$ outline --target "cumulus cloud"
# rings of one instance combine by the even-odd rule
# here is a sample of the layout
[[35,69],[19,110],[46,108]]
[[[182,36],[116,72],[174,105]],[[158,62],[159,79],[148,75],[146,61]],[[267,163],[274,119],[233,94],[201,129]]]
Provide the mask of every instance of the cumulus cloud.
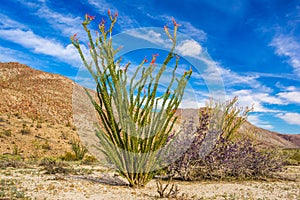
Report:
[[287,113],[282,113],[275,115],[280,118],[289,124],[296,125],[300,125],[300,115],[299,113],[289,112]]
[[176,49],[180,54],[184,56],[188,56],[195,57],[200,56],[201,52],[202,52],[202,48],[200,44],[194,40],[190,39],[189,40],[185,40],[180,43],[177,47]]

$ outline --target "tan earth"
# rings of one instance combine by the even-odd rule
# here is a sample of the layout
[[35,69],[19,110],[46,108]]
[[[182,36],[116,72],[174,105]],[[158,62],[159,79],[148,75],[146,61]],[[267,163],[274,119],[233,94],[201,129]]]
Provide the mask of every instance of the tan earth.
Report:
[[[91,199],[95,200],[102,199],[120,199],[127,200],[156,199],[160,199],[157,190],[156,184],[157,180],[153,180],[143,188],[131,188],[127,186],[123,180],[115,176],[114,172],[106,166],[92,166],[78,165],[73,167],[72,172],[68,174],[60,174],[48,175],[43,173],[45,172],[41,167],[26,169],[4,169],[0,170],[0,181],[1,179],[0,191],[1,195],[1,187],[11,191],[16,190],[23,199],[45,199],[78,200]],[[176,197],[168,199],[258,199],[268,199],[272,200],[277,199],[300,200],[300,167],[292,167],[285,173],[285,177],[291,180],[271,181],[244,181],[224,182],[220,181],[216,182],[212,181],[193,182],[171,181],[167,191],[173,183],[178,186],[179,191]],[[5,196],[8,198],[0,198],[1,199],[10,199],[10,196]],[[168,182],[160,182],[165,186]],[[16,192],[11,194],[15,196]]]

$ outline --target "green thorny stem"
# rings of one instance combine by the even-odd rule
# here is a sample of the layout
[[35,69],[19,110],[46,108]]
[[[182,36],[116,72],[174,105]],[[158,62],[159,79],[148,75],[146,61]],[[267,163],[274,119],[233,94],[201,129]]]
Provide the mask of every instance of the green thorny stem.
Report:
[[[168,140],[171,135],[172,128],[177,118],[174,115],[182,99],[186,85],[192,73],[191,70],[184,73],[179,80],[175,76],[175,72],[178,65],[179,57],[173,52],[176,45],[176,33],[179,25],[173,19],[174,27],[173,37],[170,33],[168,29],[165,25],[165,32],[173,44],[171,49],[157,73],[153,77],[153,72],[156,67],[154,63],[156,59],[156,55],[153,56],[151,62],[148,67],[144,67],[146,59],[142,61],[135,71],[130,81],[127,80],[127,75],[126,71],[130,64],[126,65],[125,69],[118,69],[121,59],[114,60],[114,57],[119,50],[112,47],[112,31],[117,19],[117,13],[113,17],[109,11],[108,15],[111,22],[107,31],[103,20],[99,26],[100,34],[98,34],[94,43],[90,29],[87,27],[94,18],[86,14],[85,20],[82,24],[88,36],[89,41],[90,53],[92,60],[89,64],[83,53],[79,42],[75,35],[71,37],[72,44],[76,47],[85,66],[93,77],[96,83],[98,102],[87,92],[92,102],[100,117],[102,123],[96,132],[102,148],[101,150],[109,161],[115,165],[121,175],[126,178],[131,186],[143,186],[151,180],[161,165],[162,159],[164,152],[160,149],[170,146]],[[166,90],[162,96],[157,97],[157,89],[162,75],[165,71],[167,65],[174,56],[176,57],[176,63],[172,74],[172,78]],[[174,82],[178,82],[176,88],[171,92]],[[163,104],[158,108],[159,100]]]

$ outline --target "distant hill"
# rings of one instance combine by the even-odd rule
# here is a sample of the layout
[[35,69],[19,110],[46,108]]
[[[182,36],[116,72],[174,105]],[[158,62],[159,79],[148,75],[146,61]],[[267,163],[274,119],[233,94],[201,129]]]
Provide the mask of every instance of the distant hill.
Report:
[[[247,120],[238,131],[239,134],[246,135],[251,135],[251,137],[255,139],[257,144],[261,146],[263,146],[285,148],[289,149],[290,148],[300,148],[300,134],[282,134],[257,127],[249,122]],[[194,117],[198,115],[198,110],[196,109],[178,109],[177,114],[179,116],[184,116],[181,118],[185,119],[189,119],[198,120]]]
[[[60,75],[52,74],[30,68],[30,67],[19,63],[12,62],[8,63],[0,63],[0,138],[1,142],[0,153],[8,153],[12,151],[15,145],[19,145],[19,148],[23,149],[24,155],[28,156],[34,147],[34,142],[44,144],[47,140],[55,154],[61,154],[70,149],[70,140],[78,138],[74,125],[73,110],[74,103],[71,101],[85,94],[83,88],[69,79]],[[254,130],[260,143],[269,146],[288,148],[300,148],[300,135],[291,135],[275,133],[255,126],[248,122],[243,125],[240,131],[242,133],[249,129]],[[88,99],[77,100],[77,104],[74,110],[81,114],[82,119],[88,117],[84,112],[94,112]],[[177,114],[182,116],[183,120],[197,117],[198,113],[197,109],[179,109]],[[24,127],[29,127],[31,134],[19,134]],[[12,136],[8,136],[4,133],[10,129]],[[38,128],[38,123],[42,124],[42,128]],[[87,119],[88,122],[96,119]],[[92,141],[96,142],[93,135]],[[47,152],[51,155],[51,149]],[[86,137],[90,137],[87,133]]]

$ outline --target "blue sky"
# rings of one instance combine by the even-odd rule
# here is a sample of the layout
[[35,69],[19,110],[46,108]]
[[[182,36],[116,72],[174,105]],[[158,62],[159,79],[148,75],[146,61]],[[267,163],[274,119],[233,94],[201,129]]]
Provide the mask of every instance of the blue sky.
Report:
[[[284,133],[300,133],[300,1],[274,0],[223,0],[215,1],[209,0],[161,1],[131,1],[85,0],[76,1],[32,0],[7,0],[0,3],[0,62],[18,61],[34,68],[63,75],[80,82],[86,79],[81,71],[82,65],[77,53],[70,43],[70,36],[76,32],[85,49],[86,37],[81,26],[85,13],[96,16],[94,27],[102,18],[107,19],[106,14],[108,9],[119,14],[118,22],[115,28],[116,40],[127,48],[125,59],[137,63],[146,56],[151,59],[150,47],[160,53],[158,63],[163,57],[164,51],[168,46],[162,29],[165,24],[172,29],[172,16],[181,24],[177,52],[184,58],[179,73],[189,69],[191,64],[195,72],[187,89],[188,97],[182,102],[182,107],[191,107],[202,106],[212,93],[219,93],[219,88],[214,85],[222,87],[227,100],[238,95],[240,106],[254,106],[254,111],[249,117],[249,121],[258,126],[266,129]],[[131,42],[142,46],[131,53],[128,46]]]

